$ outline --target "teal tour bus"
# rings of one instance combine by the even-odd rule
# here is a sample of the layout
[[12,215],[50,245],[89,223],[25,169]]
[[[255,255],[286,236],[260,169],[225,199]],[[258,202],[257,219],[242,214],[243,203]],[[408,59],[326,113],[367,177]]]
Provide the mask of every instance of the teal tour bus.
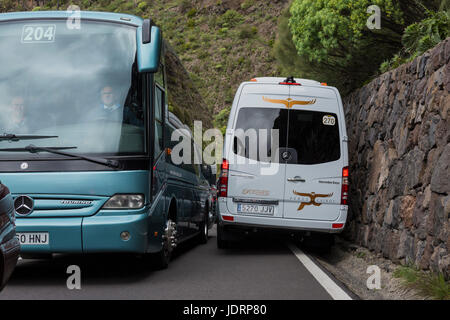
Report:
[[[68,11],[54,12],[0,13],[0,164],[0,178],[11,190],[16,211],[17,231],[22,257],[48,256],[54,253],[89,253],[112,252],[135,253],[152,259],[161,267],[167,267],[172,251],[179,242],[195,237],[206,243],[212,218],[210,185],[203,165],[187,164],[175,164],[170,158],[171,132],[184,125],[168,112],[165,55],[166,46],[160,29],[150,20],[124,14],[91,12],[80,12],[78,24]],[[193,142],[192,147],[199,152]]]

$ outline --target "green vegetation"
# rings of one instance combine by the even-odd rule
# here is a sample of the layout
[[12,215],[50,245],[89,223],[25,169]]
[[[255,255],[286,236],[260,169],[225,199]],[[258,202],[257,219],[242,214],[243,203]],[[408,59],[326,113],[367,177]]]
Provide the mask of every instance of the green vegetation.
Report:
[[[204,99],[209,111],[208,116],[212,119],[215,126],[222,128],[226,127],[227,117],[223,115],[228,113],[236,90],[239,84],[256,76],[274,76],[279,73],[270,46],[262,45],[275,40],[276,32],[276,22],[267,18],[278,17],[286,4],[275,3],[271,1],[253,1],[249,0],[238,2],[220,3],[216,1],[209,1],[206,5],[194,0],[165,0],[149,1],[147,15],[155,19],[156,23],[162,27],[164,35],[172,45],[189,73],[195,85]],[[254,50],[260,47],[260,51]]]
[[424,295],[438,300],[450,300],[450,284],[446,282],[443,275],[430,272],[426,272],[418,270],[418,268],[411,264],[407,265],[398,267],[394,272],[394,277],[402,279],[403,283],[407,286],[411,287],[417,290]]
[[214,126],[218,128],[222,131],[223,134],[225,134],[226,128],[227,123],[230,112],[230,108],[226,108],[222,110],[219,113],[215,118],[214,122]]
[[[296,76],[324,81],[336,86],[345,94],[364,83],[376,74],[382,62],[390,60],[402,47],[402,37],[406,27],[427,18],[427,12],[436,11],[448,0],[443,1],[407,0],[403,1],[385,0],[348,0],[334,1],[294,0],[290,8],[279,22],[279,39],[275,45],[275,54],[283,70],[292,70]],[[381,10],[381,29],[370,30],[366,24],[372,13],[368,13],[367,8],[371,5],[378,5]],[[385,68],[391,65],[395,66],[398,59],[385,64]]]
[[245,10],[253,6],[254,5],[256,0],[248,0],[244,1],[241,5],[241,7],[244,11]]
[[242,15],[236,11],[234,10],[227,10],[223,16],[219,19],[220,21],[219,23],[224,27],[233,27],[237,25],[243,21],[244,19]]
[[447,38],[450,34],[450,11],[438,11],[440,12],[427,11],[428,18],[416,23],[412,24],[406,28],[402,38],[403,49],[399,53],[395,54],[393,58],[382,63],[379,70],[383,73],[395,68],[404,63],[411,61]]

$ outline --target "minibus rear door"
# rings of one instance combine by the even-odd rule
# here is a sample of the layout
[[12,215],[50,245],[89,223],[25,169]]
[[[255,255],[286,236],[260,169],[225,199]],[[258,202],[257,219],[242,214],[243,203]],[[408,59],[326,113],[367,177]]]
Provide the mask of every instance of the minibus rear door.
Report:
[[290,100],[292,104],[289,111],[287,144],[285,186],[283,218],[290,219],[332,221],[338,218],[340,206],[343,161],[340,135],[338,103],[333,91],[324,89],[311,87],[291,86]]
[[[280,100],[284,101],[288,98],[289,90],[287,86],[268,84],[254,84],[244,87],[239,103],[239,107],[234,124],[234,139],[228,159],[230,162],[228,184],[228,209],[232,214],[277,217],[282,218],[285,172],[285,165],[279,157],[279,148],[285,147],[287,134],[287,111],[283,104]],[[238,138],[238,130],[248,134]]]

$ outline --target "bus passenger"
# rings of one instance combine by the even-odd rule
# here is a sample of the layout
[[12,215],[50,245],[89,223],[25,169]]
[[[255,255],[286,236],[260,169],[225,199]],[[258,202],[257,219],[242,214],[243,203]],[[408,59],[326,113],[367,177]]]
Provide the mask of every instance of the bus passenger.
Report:
[[137,125],[138,123],[135,115],[131,111],[116,103],[116,94],[112,86],[104,86],[101,91],[101,106],[91,111],[88,117],[89,121],[102,121],[121,122],[129,124]]
[[27,121],[25,114],[25,102],[23,97],[19,96],[12,97],[12,99],[8,109],[9,109],[5,117],[2,117],[2,121],[1,126],[2,131],[8,133],[25,133],[29,132],[29,121]]

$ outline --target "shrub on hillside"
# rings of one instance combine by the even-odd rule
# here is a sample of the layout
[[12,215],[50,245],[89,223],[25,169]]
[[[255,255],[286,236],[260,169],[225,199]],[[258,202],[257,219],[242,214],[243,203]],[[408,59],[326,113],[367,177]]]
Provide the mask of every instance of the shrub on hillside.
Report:
[[420,55],[429,49],[433,48],[435,46],[440,42],[446,39],[450,34],[450,13],[447,11],[442,11],[435,13],[430,11],[430,17],[407,27],[402,38],[402,42],[405,48],[405,52],[410,55]]
[[244,11],[245,10],[249,8],[255,4],[255,0],[248,0],[244,1],[241,5],[241,7]]
[[258,29],[255,27],[244,26],[239,32],[239,38],[241,39],[245,39],[254,38],[257,33],[258,33]]
[[403,47],[398,54],[395,54],[394,57],[383,62],[380,67],[380,72],[383,73],[396,68],[402,64],[411,61],[416,57],[421,55],[426,51],[436,46],[440,42],[450,36],[450,12],[446,11],[442,11],[436,12],[428,11],[429,17],[419,22],[412,24],[406,28],[402,38]]
[[233,27],[240,23],[244,20],[243,16],[241,14],[234,10],[230,9],[231,10],[227,10],[224,15],[220,18],[221,25],[224,27]]

